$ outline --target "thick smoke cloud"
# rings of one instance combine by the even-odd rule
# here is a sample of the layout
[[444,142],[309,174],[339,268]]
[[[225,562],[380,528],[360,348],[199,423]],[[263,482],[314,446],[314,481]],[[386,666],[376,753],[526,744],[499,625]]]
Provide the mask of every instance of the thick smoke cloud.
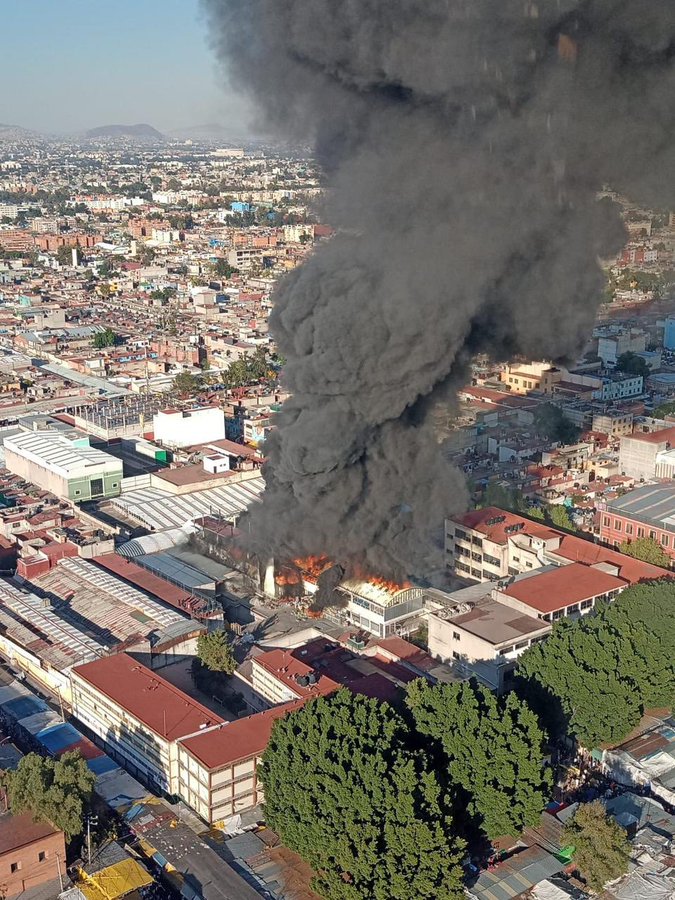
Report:
[[338,562],[393,576],[421,571],[433,528],[467,502],[463,479],[443,461],[430,429],[429,412],[435,402],[452,397],[474,352],[487,352],[494,358],[574,358],[591,326],[604,281],[597,260],[619,250],[625,234],[613,204],[595,200],[605,183],[639,201],[665,208],[674,201],[675,177],[675,5],[662,0],[205,0],[214,44],[236,87],[253,95],[266,124],[289,139],[313,140],[331,186],[328,215],[340,232],[277,288],[271,326],[286,363],[286,384],[293,393],[268,444],[267,492],[250,519],[258,544],[285,558],[325,552]]

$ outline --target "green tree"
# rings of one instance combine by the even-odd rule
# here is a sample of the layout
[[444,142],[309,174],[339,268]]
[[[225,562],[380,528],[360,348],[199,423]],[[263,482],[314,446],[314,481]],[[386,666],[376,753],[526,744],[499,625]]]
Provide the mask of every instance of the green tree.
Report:
[[94,348],[99,349],[115,346],[118,342],[118,336],[110,327],[106,327],[104,331],[96,333],[93,340],[93,344]]
[[662,404],[653,410],[652,415],[654,418],[663,419],[667,416],[675,415],[675,402],[671,401]]
[[[57,248],[56,257],[57,261],[62,265],[72,265],[72,255],[73,247],[64,245]],[[76,256],[78,264],[82,262],[83,256],[81,249],[76,246]]]
[[593,748],[605,742],[618,742],[624,739],[637,724],[644,710],[651,707],[672,707],[675,702],[675,626],[672,612],[675,595],[675,582],[666,581],[634,585],[622,592],[614,602],[601,604],[594,616],[584,616],[577,620],[563,619],[556,623],[548,640],[531,648],[519,659],[518,674],[521,679],[520,690],[539,702],[539,709],[551,719],[555,718],[556,732],[573,734],[584,747]]
[[275,723],[260,772],[264,787],[267,820],[289,847],[302,856],[317,872],[313,888],[328,900],[457,900],[463,896],[461,861],[464,845],[452,832],[441,789],[422,752],[410,749],[408,728],[398,714],[388,705],[341,689],[334,696],[314,699]]
[[572,532],[576,530],[565,505],[549,505],[547,509],[547,515],[553,525],[558,528]]
[[567,419],[559,408],[551,403],[547,402],[540,405],[535,412],[535,427],[538,433],[553,441],[566,445],[575,443],[578,439],[581,432],[579,428]]
[[624,374],[640,376],[641,375],[645,377],[650,374],[650,368],[644,359],[635,353],[629,351],[619,356],[616,361],[616,370],[624,373]]
[[110,259],[106,259],[98,266],[98,275],[102,278],[108,278],[114,275],[115,273],[114,267]]
[[490,839],[506,834],[518,835],[524,827],[536,824],[550,796],[552,781],[550,770],[543,766],[543,749],[545,736],[533,711],[512,692],[500,699],[475,681],[432,686],[424,678],[409,684],[406,702],[419,733],[438,742],[442,749],[450,778],[469,794],[467,809]]
[[33,752],[23,757],[15,771],[7,771],[2,774],[2,783],[7,791],[12,809],[16,812],[28,811],[38,820],[47,821],[64,832],[69,840],[82,832],[84,814],[91,803],[95,782],[95,777],[78,751],[66,752],[59,760],[44,758]]
[[188,372],[181,372],[174,377],[172,384],[173,389],[179,394],[184,397],[192,396],[198,393],[201,389],[203,385],[201,377]]
[[573,861],[589,887],[596,892],[601,892],[605,884],[627,874],[630,856],[630,845],[625,830],[615,821],[608,817],[601,802],[597,800],[591,803],[580,805],[573,819],[566,826],[563,833],[563,845],[575,847]]
[[233,674],[237,666],[236,660],[229,637],[224,630],[219,630],[200,635],[197,642],[197,655],[202,664],[211,671],[224,672],[229,675]]
[[228,279],[234,274],[239,274],[239,269],[230,265],[226,259],[220,257],[213,266],[213,273],[220,278]]
[[668,569],[670,566],[671,560],[669,556],[658,542],[651,538],[644,537],[631,541],[626,541],[620,545],[620,552],[650,564]]
[[522,494],[520,491],[498,483],[492,483],[487,485],[479,504],[481,508],[495,507],[501,509],[513,512],[522,512],[526,507]]

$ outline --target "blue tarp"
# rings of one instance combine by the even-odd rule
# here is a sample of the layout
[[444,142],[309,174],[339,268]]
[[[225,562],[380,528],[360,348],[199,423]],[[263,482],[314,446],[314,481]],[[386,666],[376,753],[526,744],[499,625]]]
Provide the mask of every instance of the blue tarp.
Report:
[[56,753],[76,743],[82,739],[82,735],[73,726],[68,723],[62,723],[43,730],[36,735],[37,740],[52,753]]
[[88,768],[96,775],[101,775],[119,768],[119,765],[112,759],[108,756],[104,754],[96,758],[87,761]]
[[48,709],[48,705],[38,698],[31,696],[19,697],[5,703],[2,708],[14,718],[20,720],[28,717],[37,713],[43,712]]

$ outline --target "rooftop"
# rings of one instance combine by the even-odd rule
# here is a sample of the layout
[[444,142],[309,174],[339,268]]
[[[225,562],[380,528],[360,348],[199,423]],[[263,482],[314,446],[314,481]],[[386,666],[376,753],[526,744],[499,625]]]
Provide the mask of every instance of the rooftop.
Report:
[[305,700],[297,700],[273,708],[229,723],[222,722],[217,726],[181,740],[181,745],[207,768],[216,769],[262,753],[266,747],[275,721],[288,713],[301,707]]
[[99,471],[117,472],[121,473],[122,467],[120,462],[110,455],[91,447],[78,445],[56,430],[47,430],[36,432],[27,432],[6,438],[4,442],[5,449],[12,451],[25,458],[42,466],[46,465],[53,471],[67,477],[87,473],[92,470]]
[[452,623],[459,625],[465,630],[495,645],[517,641],[540,632],[549,630],[550,626],[538,618],[524,614],[520,614],[512,608],[503,603],[490,599],[479,604],[468,612],[452,618]]
[[627,585],[625,581],[602,571],[579,563],[573,563],[567,566],[558,567],[545,572],[518,579],[500,593],[524,603],[541,613],[549,613],[608,592],[620,590]]
[[15,814],[10,811],[0,814],[0,856],[44,839],[60,832],[54,826],[47,822],[35,821],[30,812]]
[[73,668],[73,672],[98,690],[156,734],[170,741],[195,733],[209,726],[224,724],[224,720],[177,688],[156,673],[139,663],[125,652]]
[[675,427],[671,427],[648,433],[636,433],[624,436],[623,440],[637,440],[646,443],[655,444],[666,443],[675,444]]
[[452,518],[454,522],[481,533],[491,541],[500,544],[505,544],[510,536],[519,532],[546,540],[560,536],[559,532],[545,525],[495,507],[480,508],[457,518]]
[[572,535],[565,535],[561,537],[560,545],[554,550],[547,551],[548,555],[552,557],[565,559],[575,562],[583,563],[588,566],[606,565],[615,567],[617,576],[631,584],[650,579],[654,580],[674,576],[669,571],[634,558],[612,549]]
[[675,485],[669,484],[643,485],[630,491],[621,497],[608,503],[607,509],[628,517],[634,516],[639,519],[675,529]]

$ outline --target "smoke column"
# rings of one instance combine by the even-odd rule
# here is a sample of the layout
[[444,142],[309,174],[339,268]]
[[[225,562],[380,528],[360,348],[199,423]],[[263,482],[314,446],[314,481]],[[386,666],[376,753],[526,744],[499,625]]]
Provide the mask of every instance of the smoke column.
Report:
[[286,362],[285,380],[292,394],[268,443],[267,489],[262,504],[251,513],[251,530],[260,547],[287,558],[323,552],[342,564],[393,577],[422,570],[432,530],[467,503],[463,478],[442,460],[428,420],[433,404],[453,397],[473,353],[486,351],[493,358],[574,359],[591,328],[604,281],[597,259],[617,252],[626,237],[616,208],[596,194],[606,184],[640,202],[667,209],[675,192],[675,44],[675,4],[659,0],[205,0],[213,43],[235,87],[253,96],[265,125],[288,139],[313,141],[329,182],[328,217],[339,233],[278,285],[270,326]]

